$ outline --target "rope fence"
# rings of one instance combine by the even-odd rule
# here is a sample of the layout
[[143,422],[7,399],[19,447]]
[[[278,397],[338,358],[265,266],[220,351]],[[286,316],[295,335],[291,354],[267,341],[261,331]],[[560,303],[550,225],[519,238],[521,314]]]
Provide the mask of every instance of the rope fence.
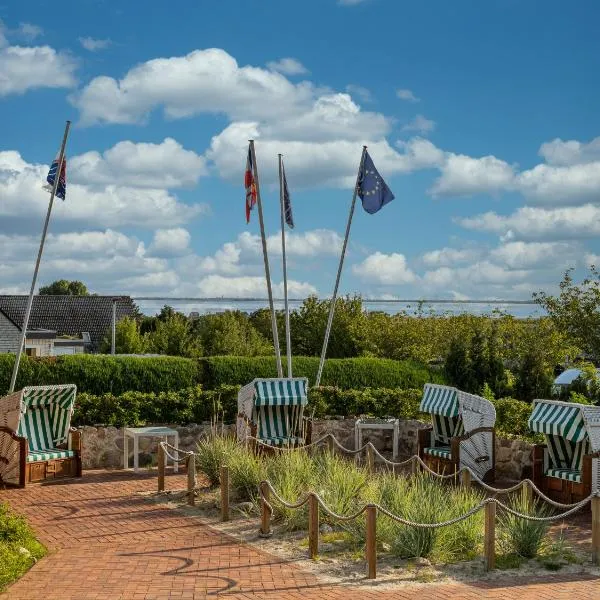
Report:
[[341,522],[354,521],[366,512],[365,555],[368,579],[376,579],[376,529],[377,513],[405,526],[426,529],[435,529],[452,526],[473,516],[481,510],[485,510],[484,531],[484,557],[485,567],[488,571],[495,568],[496,511],[497,507],[517,517],[532,521],[543,522],[559,521],[573,514],[592,501],[592,561],[596,566],[600,565],[600,496],[591,496],[571,507],[563,513],[546,517],[525,514],[515,510],[494,497],[487,498],[463,514],[446,521],[434,523],[420,523],[409,520],[390,511],[381,505],[374,503],[366,504],[350,515],[341,515],[334,512],[316,492],[308,492],[295,502],[288,502],[279,496],[270,481],[262,481],[259,487],[261,506],[261,525],[259,533],[260,537],[270,537],[272,533],[271,524],[273,512],[273,500],[289,510],[299,509],[308,503],[309,507],[308,524],[310,558],[317,559],[319,546],[319,508],[332,519]]
[[[425,529],[435,529],[452,526],[473,516],[481,510],[485,510],[484,529],[484,558],[486,570],[495,569],[495,531],[497,507],[518,518],[538,522],[554,522],[567,518],[591,503],[592,519],[592,563],[600,567],[600,496],[597,492],[576,503],[566,504],[555,501],[547,496],[530,480],[526,479],[508,488],[496,488],[485,483],[470,469],[466,466],[450,474],[441,474],[434,471],[417,455],[400,462],[389,461],[369,442],[357,449],[347,449],[331,434],[327,434],[311,444],[293,448],[277,448],[264,443],[255,438],[247,438],[254,444],[281,452],[317,447],[325,443],[331,452],[336,448],[345,453],[355,456],[366,451],[366,461],[370,471],[374,471],[374,460],[376,456],[385,464],[393,468],[410,465],[414,471],[419,468],[440,479],[461,478],[462,485],[469,485],[474,482],[493,495],[485,499],[465,513],[447,521],[435,523],[420,523],[409,520],[375,503],[366,504],[352,514],[346,515],[339,514],[332,510],[316,492],[306,492],[294,502],[289,502],[280,496],[269,481],[260,482],[259,491],[261,510],[261,524],[259,532],[260,537],[271,537],[272,531],[273,501],[289,510],[297,510],[308,504],[309,555],[314,559],[318,556],[320,511],[332,519],[341,523],[354,521],[365,514],[366,532],[365,556],[368,578],[376,578],[376,525],[378,513],[402,525]],[[158,492],[165,491],[165,469],[167,457],[178,463],[186,462],[188,504],[194,505],[196,480],[195,473],[195,458],[197,454],[192,451],[183,451],[166,442],[160,442],[158,466]],[[549,516],[539,516],[521,513],[500,500],[496,496],[509,494],[519,490],[530,496],[535,492],[541,500],[564,512]],[[222,465],[220,471],[221,521],[229,521],[229,467]]]

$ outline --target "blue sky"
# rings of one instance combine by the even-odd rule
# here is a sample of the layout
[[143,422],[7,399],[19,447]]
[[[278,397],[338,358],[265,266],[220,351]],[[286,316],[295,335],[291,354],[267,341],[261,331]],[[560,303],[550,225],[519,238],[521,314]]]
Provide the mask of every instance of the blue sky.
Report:
[[599,4],[590,0],[575,3],[502,0],[496,2],[364,0],[169,2],[82,0],[61,2],[60,10],[44,1],[0,5],[0,102],[2,121],[0,152],[0,292],[27,292],[48,197],[40,186],[60,142],[65,119],[74,121],[68,145],[68,199],[55,205],[39,283],[59,278],[83,279],[94,292],[154,296],[265,296],[257,214],[245,225],[243,178],[248,137],[255,137],[276,295],[281,295],[278,190],[276,184],[277,152],[284,154],[297,227],[288,237],[290,292],[293,296],[330,295],[362,145],[368,143],[372,159],[397,198],[372,217],[357,207],[341,289],[371,297],[528,299],[536,289],[554,290],[565,268],[573,266],[581,273],[600,255],[600,78]]

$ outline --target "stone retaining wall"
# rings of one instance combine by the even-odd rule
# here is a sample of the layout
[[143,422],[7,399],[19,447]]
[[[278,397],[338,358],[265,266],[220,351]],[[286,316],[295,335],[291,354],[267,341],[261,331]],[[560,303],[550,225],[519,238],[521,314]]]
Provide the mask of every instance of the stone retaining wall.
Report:
[[[124,433],[122,428],[85,426],[81,428],[83,441],[83,469],[106,468],[123,468]],[[517,480],[531,476],[531,444],[520,440],[496,439],[496,473],[498,478]],[[356,418],[330,418],[313,421],[313,441],[329,433],[333,434],[342,445],[348,448],[355,448],[354,427]],[[417,453],[417,431],[428,425],[417,420],[401,420],[399,424],[399,436],[398,461]],[[184,450],[194,450],[197,442],[211,431],[211,424],[206,423],[172,427],[179,432],[180,447]],[[363,443],[370,441],[385,456],[391,458],[393,434],[391,430],[363,430]],[[141,467],[155,465],[159,439],[139,438],[139,463]],[[129,465],[133,466],[133,446],[131,438],[129,444]],[[235,425],[224,426],[225,431],[235,433]]]

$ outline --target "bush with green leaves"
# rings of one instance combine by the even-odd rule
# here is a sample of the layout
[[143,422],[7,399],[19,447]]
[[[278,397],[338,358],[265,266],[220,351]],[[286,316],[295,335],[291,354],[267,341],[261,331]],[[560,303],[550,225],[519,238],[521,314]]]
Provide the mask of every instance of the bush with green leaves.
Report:
[[[7,504],[0,503],[0,591],[24,574],[34,563],[46,554],[46,550],[42,544],[36,540],[32,531],[24,518],[12,512]],[[21,548],[25,548],[28,552],[23,552]]]
[[[551,522],[530,520],[516,516],[506,511],[502,511],[498,518],[499,529],[498,534],[498,543],[500,551],[505,555],[515,555],[526,559],[533,558],[537,556],[547,535]],[[548,517],[553,513],[550,506],[526,493],[516,493],[511,496],[507,505],[513,510],[522,514],[538,517]]]
[[[210,436],[198,447],[203,458],[197,463],[200,469],[208,469],[208,477],[214,483],[218,480],[217,467],[219,459],[229,466],[232,496],[238,499],[253,499],[258,507],[258,498],[255,494],[262,477],[268,479],[279,496],[288,503],[295,503],[309,492],[316,492],[333,513],[346,516],[354,514],[367,503],[375,503],[404,518],[421,523],[436,523],[452,519],[467,512],[482,501],[483,495],[473,488],[454,487],[425,473],[420,473],[415,476],[397,476],[388,470],[370,475],[364,466],[323,449],[312,453],[299,449],[270,454],[255,454],[250,447],[240,444],[233,447],[229,438],[222,440]],[[442,528],[418,528],[399,524],[380,512],[377,523],[377,538],[380,546],[387,545],[395,555],[405,558],[427,556],[437,560],[450,561],[471,558],[479,552],[483,537],[483,511],[451,526]],[[308,517],[307,504],[300,508],[288,508],[272,497],[273,520],[285,530],[306,529]],[[365,523],[362,515],[351,521],[340,521],[321,510],[321,520],[342,531],[355,547],[363,545],[365,536]]]
[[[177,390],[195,385],[200,382],[198,363],[194,360],[176,357],[139,357],[81,354],[42,358],[22,357],[17,380],[16,389],[31,385],[46,385],[70,383],[76,384],[79,392],[98,394],[110,393],[121,394],[128,391],[155,392]],[[0,354],[0,390],[8,390],[14,362],[15,354]]]
[[[426,382],[444,383],[444,376],[437,370],[412,361],[400,361],[371,358],[352,358],[348,359],[330,359],[325,362],[321,384],[327,386],[334,386],[342,389],[387,388],[422,388]],[[277,377],[275,357],[255,357],[221,356],[201,359],[202,381],[208,389],[224,384],[235,384],[244,385],[257,378]],[[307,377],[310,385],[314,384],[319,364],[318,357],[309,357],[295,356],[293,360],[293,372],[295,377]]]

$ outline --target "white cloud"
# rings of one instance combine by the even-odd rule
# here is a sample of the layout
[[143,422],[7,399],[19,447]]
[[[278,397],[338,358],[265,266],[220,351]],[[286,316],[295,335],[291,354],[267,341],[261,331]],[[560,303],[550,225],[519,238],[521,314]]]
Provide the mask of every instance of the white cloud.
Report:
[[[255,276],[225,277],[218,275],[209,275],[201,280],[196,287],[199,295],[206,297],[230,297],[234,298],[247,297],[266,297],[267,293],[266,284],[264,276]],[[309,295],[318,293],[316,289],[312,284],[292,280],[288,280],[288,293],[290,298],[304,298]],[[272,286],[274,296],[279,297],[283,297],[283,283],[277,283]]]
[[[239,181],[240,161],[247,149],[248,139],[256,139],[257,161],[260,169],[261,183],[268,184],[278,181],[277,154],[281,153],[285,155],[286,176],[291,186],[315,186],[320,185],[351,188],[354,184],[359,163],[361,147],[360,142],[348,140],[320,141],[291,141],[283,139],[263,138],[259,125],[255,123],[234,123],[212,139],[210,148],[207,152],[207,157],[214,162],[221,177],[234,181]],[[384,140],[369,142],[369,151],[380,173],[385,177],[408,168],[409,159],[404,159]]]
[[402,127],[402,131],[415,131],[419,133],[428,133],[434,130],[436,125],[435,121],[427,119],[423,115],[419,114],[409,122]]
[[440,169],[441,175],[435,182],[431,189],[434,196],[441,195],[471,195],[481,193],[491,193],[498,192],[510,187],[514,181],[514,168],[493,156],[487,156],[480,158],[473,158],[468,156],[449,153]]
[[458,249],[446,247],[444,248],[427,252],[422,256],[422,260],[425,265],[429,267],[448,266],[453,266],[459,263],[472,261],[480,255],[480,251],[473,249]]
[[29,42],[34,40],[43,34],[43,29],[36,25],[29,23],[20,23],[18,28],[13,33]]
[[21,94],[31,89],[40,88],[71,88],[77,83],[74,74],[77,67],[77,61],[67,53],[59,52],[48,46],[29,47],[13,46],[2,46],[2,34],[0,31],[0,97],[12,94]]
[[346,85],[346,90],[349,94],[354,95],[360,99],[363,103],[369,103],[373,101],[373,96],[369,89],[366,88],[359,85],[351,84]]
[[96,51],[105,49],[112,45],[112,41],[109,39],[96,39],[89,37],[79,37],[78,39],[83,48],[91,52],[96,52]]
[[[142,189],[126,185],[91,186],[68,182],[66,202],[56,201],[53,211],[53,221],[60,223],[93,223],[98,227],[118,227],[128,225],[145,228],[174,227],[185,223],[208,209],[205,204],[185,205],[165,189],[155,188]],[[14,219],[22,219],[27,214],[26,225],[37,230],[40,222],[35,217],[43,218],[46,212],[48,196],[41,188],[48,171],[48,165],[29,164],[15,151],[0,152],[0,189],[2,193],[0,208],[0,231],[13,230]]]
[[578,164],[582,164],[600,161],[600,137],[597,137],[588,143],[584,143],[574,140],[564,141],[558,137],[550,142],[543,143],[540,148],[539,153],[549,165],[556,166],[568,166]]
[[283,58],[279,60],[266,63],[269,69],[291,76],[305,74],[309,73],[308,69],[299,61],[293,58]]
[[352,271],[363,280],[386,285],[399,285],[416,282],[417,276],[408,268],[405,256],[397,253],[387,254],[376,252],[369,256],[361,263],[353,265]]
[[[208,256],[189,262],[191,271],[197,270],[204,273],[216,273],[228,275],[237,274],[250,270],[262,269],[262,246],[260,236],[246,231],[239,234],[235,241],[225,243],[212,256]],[[338,256],[341,249],[342,239],[336,232],[324,229],[317,229],[304,232],[287,232],[286,237],[286,254],[289,260],[295,258],[303,259],[330,256]],[[267,245],[270,258],[281,256],[281,232],[267,237]]]
[[144,121],[152,110],[162,106],[167,118],[179,118],[188,117],[205,112],[225,114],[235,120],[271,118],[275,115],[293,115],[314,97],[314,87],[308,83],[293,84],[281,74],[270,70],[249,66],[240,67],[234,58],[222,49],[196,50],[185,56],[153,59],[130,69],[120,81],[104,76],[97,77],[71,98],[72,103],[80,110],[82,122],[87,125],[100,122],[115,123],[139,123]]
[[91,151],[73,158],[70,162],[69,166],[73,182],[97,185],[128,185],[146,188],[170,188],[193,185],[197,183],[200,176],[207,174],[205,159],[192,151],[186,150],[175,139],[167,138],[159,144],[123,141],[101,154],[96,151]]
[[405,101],[414,102],[418,102],[421,100],[415,96],[413,92],[409,89],[397,89],[396,94],[398,98]]
[[556,167],[543,164],[538,165],[531,169],[523,172],[518,176],[517,183],[520,191],[530,199],[538,203],[567,205],[578,204],[582,201],[591,200],[600,200],[600,161],[561,167]]
[[160,229],[155,231],[153,240],[149,250],[153,255],[160,256],[175,256],[189,253],[191,237],[189,232],[183,228],[174,228],[170,229]]
[[463,228],[489,232],[499,234],[510,240],[566,240],[596,237],[600,234],[600,207],[590,204],[576,207],[553,208],[549,209],[525,206],[520,208],[511,215],[503,216],[493,212],[489,212],[467,218],[456,220]]
[[511,269],[528,269],[546,267],[558,267],[562,265],[567,266],[578,261],[581,251],[578,244],[562,242],[534,242],[514,241],[500,246],[491,251],[490,258],[502,264]]

